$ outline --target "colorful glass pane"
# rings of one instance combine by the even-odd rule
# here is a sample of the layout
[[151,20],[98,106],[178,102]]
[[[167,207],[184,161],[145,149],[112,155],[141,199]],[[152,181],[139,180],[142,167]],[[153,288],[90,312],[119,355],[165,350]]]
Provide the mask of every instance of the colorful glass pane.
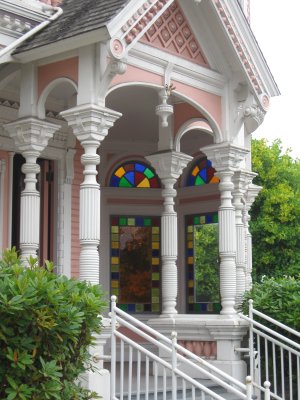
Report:
[[156,217],[135,217],[120,216],[111,218],[111,293],[117,296],[119,306],[124,310],[131,313],[151,312],[156,313],[160,312],[160,218]]
[[198,313],[215,314],[220,312],[219,276],[218,253],[218,213],[212,213],[208,214],[186,216],[186,272],[188,313]]
[[219,183],[219,179],[214,175],[215,171],[215,170],[212,166],[212,165],[211,161],[206,158],[201,158],[201,159],[197,161],[197,163],[193,165],[191,169],[187,179],[186,186],[200,186],[204,185],[209,184]]
[[160,182],[158,177],[152,169],[148,166],[142,163],[138,162],[127,162],[115,170],[110,180],[110,186],[114,187],[133,188],[161,188]]

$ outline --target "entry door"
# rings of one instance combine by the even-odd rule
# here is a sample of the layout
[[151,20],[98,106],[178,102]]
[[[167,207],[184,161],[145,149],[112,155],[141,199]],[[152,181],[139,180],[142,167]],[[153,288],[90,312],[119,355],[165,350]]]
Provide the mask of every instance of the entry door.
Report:
[[[37,189],[39,190],[41,198],[40,215],[40,243],[38,255],[42,263],[46,259],[53,260],[53,238],[54,216],[53,202],[54,198],[54,188],[53,173],[54,163],[52,160],[38,159],[37,162],[40,166],[41,171],[38,175]],[[21,193],[24,188],[24,175],[21,170],[22,165],[26,162],[22,155],[17,154],[14,156],[13,171],[13,193],[12,216],[12,246],[15,246],[20,251],[20,207]]]
[[111,294],[117,296],[118,306],[125,311],[132,313],[160,313],[161,309],[161,297],[160,278],[161,274],[160,265],[160,217],[128,216],[111,216],[111,223]]

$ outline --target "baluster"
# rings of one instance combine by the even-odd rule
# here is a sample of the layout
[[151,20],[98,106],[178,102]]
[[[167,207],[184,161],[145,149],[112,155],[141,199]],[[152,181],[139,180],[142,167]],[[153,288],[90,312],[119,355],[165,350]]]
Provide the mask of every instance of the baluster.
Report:
[[157,400],[158,384],[158,373],[157,362],[154,362],[154,400]]
[[131,346],[129,346],[129,359],[128,376],[128,400],[131,400],[132,388],[132,367],[133,351]]
[[182,399],[185,400],[186,400],[186,382],[183,378],[182,383]]
[[202,389],[201,394],[201,400],[205,400],[205,393]]
[[172,335],[172,400],[176,400],[177,398],[177,378],[175,372],[176,367],[177,369],[177,351],[176,347],[177,341],[177,333],[173,331],[171,337]]
[[280,348],[281,362],[281,375],[282,391],[282,399],[285,399],[285,388],[284,371],[284,359],[283,348]]
[[277,396],[277,378],[276,357],[276,350],[275,343],[272,343],[273,355],[273,378],[274,392]]
[[163,400],[166,400],[167,389],[166,378],[166,369],[164,366],[163,371]]
[[195,388],[193,384],[192,389],[192,400],[195,400],[196,399],[195,392]]
[[146,362],[145,371],[146,377],[145,388],[146,392],[145,396],[145,400],[149,400],[149,358],[150,357],[146,356]]
[[111,299],[111,324],[112,328],[111,345],[111,393],[113,400],[116,396],[116,339],[115,335],[116,329],[116,313],[115,315],[116,300],[117,300],[116,296],[112,296]]
[[298,396],[298,400],[300,400],[300,358],[298,355],[297,358],[297,380]]
[[290,400],[293,400],[293,390],[292,375],[293,377],[292,372],[292,360],[291,353],[289,350],[288,355],[289,353],[289,382],[290,396]]
[[269,381],[269,370],[268,353],[268,342],[266,338],[265,339],[265,375],[266,379],[264,380]]
[[137,400],[140,400],[140,396],[141,378],[141,353],[139,350],[137,353]]
[[258,333],[257,335],[257,353],[258,351],[257,358],[258,374],[258,384],[261,388],[262,383],[261,382],[261,354],[260,349],[261,351],[260,337]]
[[121,346],[120,363],[120,399],[123,400],[124,386],[124,342],[125,341],[121,340]]
[[246,379],[246,392],[247,400],[251,400],[252,398],[252,378],[251,376],[247,376]]

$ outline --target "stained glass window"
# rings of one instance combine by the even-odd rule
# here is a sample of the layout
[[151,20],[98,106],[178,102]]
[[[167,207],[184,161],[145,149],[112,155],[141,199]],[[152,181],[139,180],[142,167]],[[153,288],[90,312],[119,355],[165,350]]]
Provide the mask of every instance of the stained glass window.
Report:
[[155,173],[153,169],[145,164],[140,162],[127,162],[119,166],[118,166],[112,175],[110,182],[110,186],[114,187],[131,188],[159,188],[161,185],[158,177]]
[[197,162],[191,169],[187,179],[187,186],[201,186],[207,184],[219,183],[219,178],[218,178],[213,174],[215,174],[215,170],[212,166],[212,164],[210,160],[209,160],[205,157],[197,161]]
[[118,305],[122,310],[132,313],[159,313],[161,308],[160,305],[160,217],[141,217],[115,216],[111,218],[111,294],[117,296],[118,300]]
[[188,312],[193,313],[201,313],[212,314],[219,313],[220,309],[219,278],[218,241],[218,213],[209,213],[211,214],[186,216],[186,253],[187,275],[187,296]]

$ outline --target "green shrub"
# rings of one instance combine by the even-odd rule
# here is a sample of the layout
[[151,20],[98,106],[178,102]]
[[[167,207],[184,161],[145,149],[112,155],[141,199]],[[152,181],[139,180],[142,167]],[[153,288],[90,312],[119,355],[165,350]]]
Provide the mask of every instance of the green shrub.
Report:
[[250,291],[246,292],[244,296],[244,300],[242,306],[242,311],[246,314],[248,314],[248,300],[253,298],[254,308],[283,323],[300,332],[300,275],[298,278],[286,276],[288,277],[267,278],[263,278],[260,283],[255,283]]
[[46,262],[45,267],[38,267],[34,259],[30,259],[30,267],[26,269],[22,266],[15,250],[4,252],[2,261],[0,261],[0,398],[10,400],[34,400],[57,399],[64,400],[93,398],[94,394],[80,387],[77,380],[79,374],[89,367],[89,358],[88,347],[93,341],[93,333],[99,333],[101,322],[100,314],[104,308],[103,296],[98,286],[56,275],[52,271],[53,267],[51,263]]

